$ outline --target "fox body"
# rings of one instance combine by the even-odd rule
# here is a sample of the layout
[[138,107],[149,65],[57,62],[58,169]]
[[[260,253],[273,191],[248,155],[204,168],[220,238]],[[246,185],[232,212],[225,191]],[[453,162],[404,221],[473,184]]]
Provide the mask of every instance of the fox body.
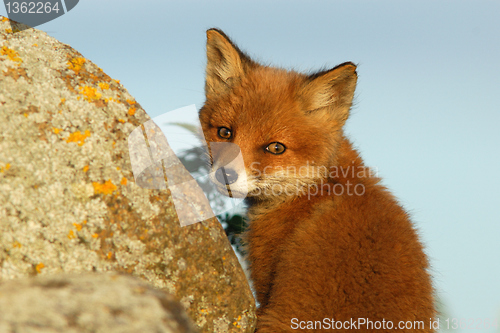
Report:
[[[199,114],[206,142],[237,144],[243,160],[236,162],[234,149],[220,149],[215,145],[209,150],[214,182],[221,191],[235,197],[247,196],[249,227],[245,235],[253,284],[259,304],[256,333],[290,332],[300,330],[312,331],[331,328],[346,332],[354,328],[364,332],[394,331],[433,332],[430,321],[435,315],[432,284],[428,272],[428,262],[408,215],[368,169],[343,133],[343,126],[349,114],[357,80],[356,67],[353,63],[344,63],[332,69],[308,75],[258,64],[238,49],[222,31],[211,29],[207,33],[206,101]],[[401,326],[400,322],[414,324]]]

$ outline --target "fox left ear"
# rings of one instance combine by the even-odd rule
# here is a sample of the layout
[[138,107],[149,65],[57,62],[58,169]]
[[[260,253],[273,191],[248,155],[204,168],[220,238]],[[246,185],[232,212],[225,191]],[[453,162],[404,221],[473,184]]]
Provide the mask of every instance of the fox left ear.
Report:
[[209,29],[207,32],[207,58],[206,77],[205,92],[207,97],[214,96],[224,93],[230,90],[234,85],[238,81],[242,78],[246,70],[253,62],[244,53],[240,51],[222,31],[215,29]]
[[352,103],[357,80],[356,67],[353,63],[348,62],[340,65],[330,70],[317,73],[309,76],[301,92],[301,96],[305,104],[306,111],[312,111],[320,109],[326,109],[333,114],[334,118],[343,124],[347,120]]

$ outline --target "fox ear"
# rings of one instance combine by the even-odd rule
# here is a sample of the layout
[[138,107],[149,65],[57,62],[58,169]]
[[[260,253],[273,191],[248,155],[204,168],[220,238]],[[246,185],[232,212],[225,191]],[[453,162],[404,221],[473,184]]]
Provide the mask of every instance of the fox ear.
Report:
[[229,91],[235,83],[243,77],[245,71],[245,67],[252,61],[238,49],[222,31],[215,29],[211,29],[207,31],[207,58],[206,77],[205,92],[207,96],[220,94]]
[[309,76],[301,92],[301,96],[305,103],[306,111],[312,111],[322,109],[327,109],[339,121],[343,123],[348,117],[353,98],[357,80],[356,67],[353,63],[348,62],[340,65],[330,70],[317,73]]

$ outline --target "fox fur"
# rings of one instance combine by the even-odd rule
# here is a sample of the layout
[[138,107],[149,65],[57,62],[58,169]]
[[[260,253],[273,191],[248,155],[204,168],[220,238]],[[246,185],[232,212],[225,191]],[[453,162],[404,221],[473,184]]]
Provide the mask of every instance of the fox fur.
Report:
[[[247,195],[249,227],[245,235],[252,279],[259,305],[256,333],[268,333],[306,331],[322,331],[331,320],[346,322],[362,318],[372,322],[372,326],[336,327],[337,331],[346,332],[355,329],[364,332],[434,332],[429,321],[435,317],[433,293],[426,255],[408,215],[393,196],[369,170],[344,134],[343,127],[349,115],[357,80],[356,66],[350,62],[310,75],[262,65],[257,63],[244,53],[220,30],[210,29],[207,33],[206,102],[198,113],[207,142],[230,142],[239,146],[245,164],[238,167],[227,167],[234,156],[221,149],[211,149],[209,153],[213,171],[217,174],[211,178],[220,190],[236,197]],[[399,327],[398,322],[423,321],[424,327],[409,329]],[[384,330],[373,322],[392,321],[394,328]]]

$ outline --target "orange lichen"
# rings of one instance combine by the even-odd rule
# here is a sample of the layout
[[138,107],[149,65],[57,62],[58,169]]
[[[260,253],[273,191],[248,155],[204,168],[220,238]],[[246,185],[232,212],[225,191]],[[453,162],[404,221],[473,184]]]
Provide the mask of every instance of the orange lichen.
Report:
[[117,120],[121,123],[125,123],[127,121],[123,119],[119,119]]
[[102,184],[97,182],[93,182],[94,192],[96,194],[112,194],[117,188],[117,186],[112,183],[111,180],[109,180]]
[[17,241],[15,241],[12,245],[13,248],[20,248],[22,247],[21,243],[20,243]]
[[132,116],[135,114],[136,110],[136,108],[133,108],[133,107],[129,109],[128,112],[129,115]]
[[87,165],[83,167],[83,172],[87,172],[89,170],[89,166]]
[[40,274],[42,269],[46,266],[42,263],[40,263],[36,265],[35,268],[37,273]]
[[8,47],[4,46],[0,49],[0,55],[7,55],[10,60],[17,62],[22,62],[22,60],[18,55],[18,54],[15,50],[7,48]]
[[84,99],[90,102],[97,100],[101,98],[102,94],[98,93],[97,92],[96,88],[88,86],[83,86],[85,87],[79,87],[80,91],[81,90],[80,94],[84,95]]
[[60,100],[62,104],[64,104],[66,100],[65,98],[61,98]]
[[126,99],[126,100],[129,104],[133,104],[132,105],[136,103],[136,102],[132,100]]
[[101,89],[105,90],[109,89],[109,84],[103,82],[99,82],[101,83],[98,83],[98,85]]
[[106,257],[108,258],[106,259],[112,259],[113,255],[113,253],[112,252],[108,252]]
[[77,57],[79,58],[74,58],[68,61],[68,65],[69,69],[73,70],[76,73],[80,73],[78,72],[82,70],[82,68],[86,61],[86,59],[81,57]]
[[38,44],[34,43],[36,44],[34,44],[31,46],[38,47]]
[[52,130],[55,134],[60,134],[58,133],[62,130],[61,129],[53,127]]
[[127,178],[123,177],[120,183],[122,185],[126,185],[127,183]]
[[99,236],[99,234],[97,233],[95,233],[93,234],[92,235],[93,238],[98,238]]
[[237,328],[241,328],[241,324],[240,326],[239,322],[242,318],[240,314],[235,322],[233,322],[233,326],[235,326]]
[[75,227],[77,231],[81,231],[83,225],[80,223],[73,223],[74,228]]
[[70,230],[67,236],[69,239],[73,239],[77,237],[76,236],[74,232],[72,231],[74,230]]
[[13,30],[9,28],[8,28],[4,30],[7,32],[5,33],[10,33],[8,34],[13,33]]
[[78,131],[70,134],[66,141],[67,143],[74,142],[78,142],[78,145],[81,146],[85,143],[85,139],[90,136],[90,131],[88,130],[86,130],[83,135],[80,131]]

